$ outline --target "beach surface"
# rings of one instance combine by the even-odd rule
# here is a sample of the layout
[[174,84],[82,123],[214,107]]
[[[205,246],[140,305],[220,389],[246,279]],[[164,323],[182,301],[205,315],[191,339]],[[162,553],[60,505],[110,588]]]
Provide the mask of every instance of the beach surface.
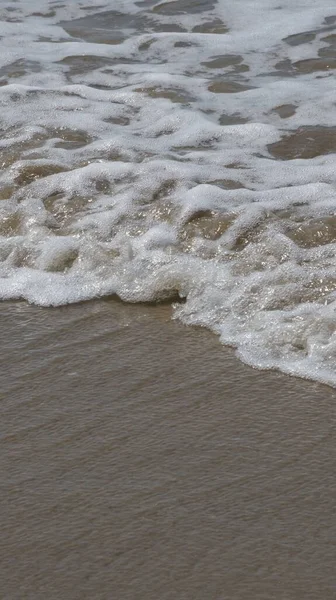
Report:
[[0,0],[0,566],[0,600],[334,600],[336,596],[335,416],[336,398],[336,106],[335,101],[336,7],[330,0],[70,0]]
[[107,299],[48,310],[21,302],[0,304],[1,354],[0,386],[1,460],[1,542],[0,559],[1,597],[5,600],[111,600],[217,600],[299,600],[334,599],[336,583],[335,564],[335,391],[328,387],[273,372],[260,372],[244,365],[206,329],[186,327],[170,319],[169,306],[127,305],[113,299]]

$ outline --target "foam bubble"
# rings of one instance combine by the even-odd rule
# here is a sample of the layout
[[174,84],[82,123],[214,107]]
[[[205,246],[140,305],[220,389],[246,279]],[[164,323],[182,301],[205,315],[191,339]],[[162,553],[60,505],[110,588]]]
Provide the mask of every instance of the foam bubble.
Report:
[[1,6],[0,43],[0,163],[0,297],[4,300],[21,298],[48,307],[114,294],[129,302],[184,299],[175,305],[175,315],[186,323],[205,326],[218,333],[222,342],[234,346],[242,360],[260,369],[279,368],[285,372],[336,385],[335,361],[336,243],[335,191],[336,111],[333,72],[336,65],[334,35],[336,20],[328,1],[292,0],[239,0],[235,3],[180,0],[122,3],[93,0],[89,4],[18,0]]

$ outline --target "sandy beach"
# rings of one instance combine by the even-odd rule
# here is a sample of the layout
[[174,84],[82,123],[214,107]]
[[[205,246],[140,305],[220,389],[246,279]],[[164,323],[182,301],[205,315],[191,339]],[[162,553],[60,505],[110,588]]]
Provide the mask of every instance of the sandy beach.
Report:
[[335,591],[335,446],[334,442],[335,390],[274,372],[261,372],[245,366],[235,358],[233,351],[220,345],[216,337],[204,329],[187,328],[171,320],[169,306],[128,306],[111,298],[57,309],[44,309],[21,303],[3,303],[0,307],[0,326],[2,334],[0,384],[1,462],[2,468],[0,501],[2,525],[0,560],[1,596],[4,600],[93,600],[174,600],[179,599],[282,600],[333,599]]
[[335,108],[336,10],[330,0],[235,0],[70,0],[0,0],[0,600],[336,600],[335,414],[336,410],[336,112]]

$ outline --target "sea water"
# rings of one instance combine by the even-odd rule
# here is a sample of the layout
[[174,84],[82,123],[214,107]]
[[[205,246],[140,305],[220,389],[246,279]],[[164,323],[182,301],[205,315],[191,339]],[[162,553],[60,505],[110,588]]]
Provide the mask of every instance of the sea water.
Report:
[[264,370],[273,368],[336,386],[336,164],[336,6],[328,0],[161,0],[89,0],[64,2],[43,0],[0,1],[0,296],[2,300],[21,299],[43,306],[55,306],[116,294],[126,302],[172,301],[175,317],[187,324],[205,326],[218,334],[223,343],[234,347],[242,361]]

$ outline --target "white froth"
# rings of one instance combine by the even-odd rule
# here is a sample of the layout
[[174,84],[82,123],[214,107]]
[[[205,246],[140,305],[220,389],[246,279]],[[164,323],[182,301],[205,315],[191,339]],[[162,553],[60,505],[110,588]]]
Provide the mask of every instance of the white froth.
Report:
[[189,0],[135,2],[90,0],[65,3],[50,0],[0,1],[0,291],[2,300],[22,298],[42,306],[54,306],[114,294],[129,302],[184,299],[175,305],[175,315],[186,323],[206,326],[220,335],[221,342],[234,346],[242,360],[261,369],[275,368],[336,386],[336,226],[335,211],[336,189],[335,158],[336,141],[335,46],[336,11],[329,0],[249,0],[196,2]]

